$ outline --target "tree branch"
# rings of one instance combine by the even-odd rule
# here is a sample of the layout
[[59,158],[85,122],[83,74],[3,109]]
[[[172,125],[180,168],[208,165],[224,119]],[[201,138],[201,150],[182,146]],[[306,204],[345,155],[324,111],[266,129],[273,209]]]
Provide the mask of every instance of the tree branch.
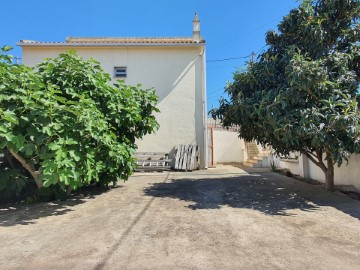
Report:
[[310,151],[306,151],[308,154],[315,158],[317,158],[317,157],[314,153]]
[[321,149],[317,149],[315,150],[316,154],[316,155],[320,162],[321,160],[322,162],[322,154],[323,154]]
[[309,158],[315,165],[319,166],[319,162],[315,160],[315,159],[311,153],[304,150],[301,150],[300,153],[301,153]]
[[43,184],[41,180],[40,182],[39,175],[40,177],[40,172],[35,170],[33,166],[32,165],[27,163],[25,159],[20,155],[11,149],[8,149],[12,156],[18,160],[21,164],[31,175],[35,181],[36,184],[39,189],[43,187]]
[[[322,155],[320,160],[318,156],[316,156],[319,160],[317,160],[316,161],[315,156],[313,153],[305,151],[306,150],[301,150],[300,152],[309,158],[313,163],[319,167],[325,172],[327,169],[327,168],[323,162],[322,159]],[[318,151],[319,150],[315,151],[318,152]]]

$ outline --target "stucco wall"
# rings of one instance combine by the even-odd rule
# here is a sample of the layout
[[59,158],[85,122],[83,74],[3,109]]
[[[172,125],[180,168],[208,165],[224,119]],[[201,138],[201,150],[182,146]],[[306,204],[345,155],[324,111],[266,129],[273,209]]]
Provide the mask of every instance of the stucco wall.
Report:
[[[115,66],[127,66],[127,78],[123,81],[127,84],[134,85],[141,84],[144,89],[155,87],[159,100],[158,107],[161,112],[157,116],[160,127],[156,134],[148,135],[142,140],[138,141],[139,151],[148,152],[172,152],[177,144],[199,144],[201,169],[207,166],[206,157],[207,148],[204,136],[205,128],[204,113],[203,82],[202,72],[203,66],[203,48],[199,46],[193,47],[78,47],[74,48],[80,56],[86,59],[92,57],[99,61],[106,72],[113,76],[113,70]],[[45,58],[54,57],[71,48],[57,47],[25,47],[23,49],[23,64],[34,66]]]
[[278,167],[281,168],[285,168],[289,170],[292,174],[296,175],[300,175],[299,161],[293,160],[289,160],[279,159],[278,163]]
[[[335,185],[350,185],[355,187],[360,192],[360,155],[354,154],[350,156],[349,163],[344,162],[341,167],[337,167],[335,164],[334,177]],[[325,176],[323,171],[317,166],[307,158],[301,155],[298,163],[293,163],[281,161],[279,163],[279,168],[287,168],[294,174],[298,174],[303,177],[313,179],[325,183]]]
[[214,130],[214,157],[215,163],[236,162],[243,162],[244,160],[245,145],[243,140],[240,140],[238,136],[238,132],[227,131],[223,130]]
[[[335,185],[351,185],[355,187],[360,192],[360,155],[351,155],[347,166],[345,161],[340,168],[336,166],[335,164],[334,175],[335,173]],[[317,180],[321,182],[325,182],[325,177],[323,171],[309,160],[308,159],[309,173],[309,178]]]

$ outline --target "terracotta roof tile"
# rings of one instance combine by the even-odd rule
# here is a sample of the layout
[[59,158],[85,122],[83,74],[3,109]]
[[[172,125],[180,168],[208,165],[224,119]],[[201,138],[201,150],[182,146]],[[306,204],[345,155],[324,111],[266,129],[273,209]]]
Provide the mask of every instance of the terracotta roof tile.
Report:
[[66,42],[69,43],[85,43],[83,42],[90,43],[196,43],[191,39],[193,38],[181,37],[165,37],[161,38],[157,37],[145,37],[147,38],[141,37],[67,37]]
[[[48,42],[28,40],[20,40],[19,45],[35,45],[63,46],[68,46],[75,45],[73,46],[82,45],[84,46],[89,45],[93,46],[100,45],[98,46],[115,45],[149,45],[153,44],[154,45],[161,44],[165,45],[167,44],[171,45],[182,44],[200,44],[189,37],[67,37],[65,42]],[[201,44],[205,43],[204,39],[199,43]]]

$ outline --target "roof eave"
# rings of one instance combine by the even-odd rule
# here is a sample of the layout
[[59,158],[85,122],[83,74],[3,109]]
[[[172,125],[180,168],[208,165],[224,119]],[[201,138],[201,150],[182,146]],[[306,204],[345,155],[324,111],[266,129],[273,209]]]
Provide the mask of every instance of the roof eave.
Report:
[[197,47],[206,45],[204,40],[198,43],[196,42],[182,43],[158,43],[154,42],[150,43],[99,43],[95,42],[91,43],[35,43],[30,43],[20,42],[16,43],[17,46],[24,47]]

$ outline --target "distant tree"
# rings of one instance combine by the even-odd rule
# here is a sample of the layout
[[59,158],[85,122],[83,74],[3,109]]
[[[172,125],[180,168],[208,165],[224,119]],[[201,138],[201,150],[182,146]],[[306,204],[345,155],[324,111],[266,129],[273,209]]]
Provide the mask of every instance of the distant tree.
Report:
[[360,12],[360,2],[356,0],[306,0],[297,8],[292,10],[289,15],[285,16],[278,26],[278,32],[270,31],[266,34],[267,50],[259,55],[257,62],[249,63],[246,71],[234,73],[234,82],[228,84],[225,90],[230,99],[221,99],[219,108],[211,111],[213,115],[221,118],[225,126],[233,124],[240,125],[239,135],[247,141],[255,140],[264,145],[271,145],[277,154],[287,155],[294,150],[306,156],[326,174],[326,190],[334,190],[334,164],[340,166],[344,160],[347,161],[350,153],[360,153],[360,127],[359,106],[357,94],[360,81],[360,26],[359,22]]
[[[112,86],[110,76],[103,72],[98,62],[94,60],[83,60],[73,52],[67,52],[54,59],[47,59],[34,69],[21,65],[11,65],[11,57],[4,54],[0,55],[0,148],[6,156],[15,158],[25,170],[25,174],[31,177],[39,189],[55,185],[59,186],[63,190],[70,190],[94,182],[110,183],[122,178],[126,180],[133,170],[134,164],[132,156],[137,147],[134,140],[155,131],[158,125],[153,114],[159,110],[156,108],[157,98],[153,90],[141,90],[139,86],[128,86],[119,81]],[[2,53],[8,51],[10,47],[2,47]]]

